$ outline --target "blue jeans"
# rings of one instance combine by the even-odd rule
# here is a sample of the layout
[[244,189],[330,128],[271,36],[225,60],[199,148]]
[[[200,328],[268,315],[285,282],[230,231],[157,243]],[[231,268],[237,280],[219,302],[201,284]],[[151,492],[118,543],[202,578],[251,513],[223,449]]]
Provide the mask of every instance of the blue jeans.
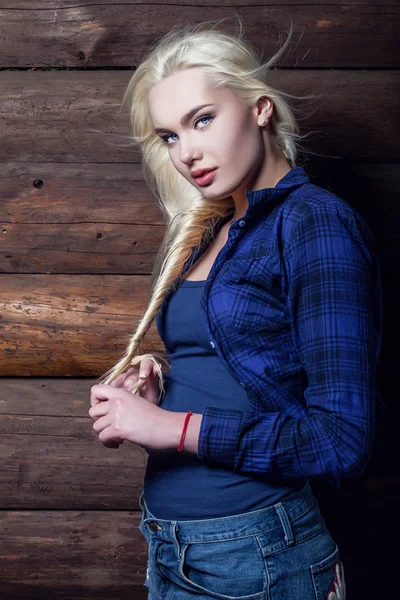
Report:
[[172,521],[159,519],[148,511],[142,491],[139,501],[143,516],[139,527],[148,545],[148,564],[145,585],[149,590],[148,600],[209,600],[213,599],[230,600],[345,600],[345,586],[343,565],[339,557],[339,548],[328,531],[308,481],[304,487],[285,497],[282,501],[263,509],[226,517],[183,521]]

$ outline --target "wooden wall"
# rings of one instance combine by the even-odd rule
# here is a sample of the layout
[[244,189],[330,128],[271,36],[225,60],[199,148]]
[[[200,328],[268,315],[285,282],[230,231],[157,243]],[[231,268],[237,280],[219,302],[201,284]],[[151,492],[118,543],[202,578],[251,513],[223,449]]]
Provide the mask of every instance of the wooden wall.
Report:
[[[0,595],[2,599],[145,599],[146,545],[138,529],[140,517],[139,501],[147,455],[139,446],[125,444],[116,451],[102,446],[88,413],[90,386],[121,354],[148,301],[150,273],[164,230],[160,211],[143,182],[139,155],[129,147],[129,123],[119,111],[123,91],[144,51],[174,24],[232,17],[222,28],[233,28],[235,12],[242,17],[247,37],[269,57],[284,39],[292,18],[294,29],[291,45],[271,75],[271,83],[294,94],[318,94],[318,100],[308,105],[301,122],[302,132],[310,131],[305,167],[315,181],[341,195],[363,215],[377,238],[382,266],[385,331],[378,376],[386,409],[379,412],[375,445],[369,466],[358,479],[344,481],[339,492],[318,481],[312,484],[330,529],[340,544],[345,565],[349,600],[392,597],[386,592],[395,569],[395,550],[388,551],[398,520],[399,474],[397,385],[399,318],[397,308],[400,219],[399,192],[399,9],[396,0],[350,3],[284,1],[278,5],[264,1],[173,0],[169,3],[101,0],[0,0],[0,221],[0,505]],[[154,325],[142,351],[163,351]]]

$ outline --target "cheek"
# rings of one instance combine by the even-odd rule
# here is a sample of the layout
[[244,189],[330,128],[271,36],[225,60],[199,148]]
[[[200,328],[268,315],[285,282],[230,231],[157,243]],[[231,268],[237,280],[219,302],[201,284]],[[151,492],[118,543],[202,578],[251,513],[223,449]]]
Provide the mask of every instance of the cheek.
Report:
[[240,171],[244,169],[249,165],[253,164],[259,154],[259,140],[257,136],[257,131],[253,131],[249,123],[245,123],[240,127],[236,127],[232,129],[226,134],[220,138],[220,142],[218,143],[218,147],[221,151],[221,156],[225,164],[234,167]]
[[175,168],[180,174],[184,175],[185,165],[180,161],[179,156],[176,150],[172,149],[172,151],[170,151],[170,160],[173,165]]

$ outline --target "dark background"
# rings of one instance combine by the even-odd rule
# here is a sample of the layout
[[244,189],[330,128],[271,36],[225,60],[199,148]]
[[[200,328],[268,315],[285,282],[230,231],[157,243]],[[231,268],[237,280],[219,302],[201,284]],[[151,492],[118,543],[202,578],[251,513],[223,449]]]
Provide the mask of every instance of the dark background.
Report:
[[[342,196],[364,217],[376,237],[381,261],[384,302],[384,337],[377,375],[386,409],[379,407],[375,444],[368,467],[357,479],[343,480],[340,492],[323,481],[311,481],[328,526],[341,550],[347,582],[347,600],[387,599],[397,594],[396,569],[400,481],[398,443],[399,411],[396,382],[399,365],[398,335],[400,191],[399,155],[399,6],[396,1],[303,3],[296,1],[275,4],[258,0],[242,2],[208,0],[165,3],[99,0],[0,0],[0,459],[0,586],[2,599],[145,599],[146,544],[138,529],[140,518],[138,499],[142,487],[147,454],[139,446],[126,443],[116,451],[102,446],[88,412],[91,384],[120,357],[147,304],[152,265],[164,231],[162,215],[143,180],[138,152],[129,146],[129,122],[119,110],[123,92],[145,50],[174,25],[232,17],[219,28],[233,31],[236,13],[242,17],[246,36],[268,59],[284,41],[292,19],[292,42],[270,75],[272,85],[296,95],[314,94],[317,99],[293,103],[303,133],[312,132],[302,143],[307,152],[298,159],[316,183]],[[142,352],[164,351],[153,323]]]

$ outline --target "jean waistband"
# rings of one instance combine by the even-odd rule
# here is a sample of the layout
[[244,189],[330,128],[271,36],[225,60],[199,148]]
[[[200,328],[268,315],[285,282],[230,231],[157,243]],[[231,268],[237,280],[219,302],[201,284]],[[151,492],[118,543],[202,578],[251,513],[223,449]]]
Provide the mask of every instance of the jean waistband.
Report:
[[175,521],[160,519],[150,513],[145,502],[144,491],[140,494],[139,503],[143,513],[142,520],[150,537],[155,537],[168,541],[176,541],[176,535],[179,531],[179,540],[188,543],[199,541],[214,541],[231,539],[253,534],[279,532],[279,538],[282,532],[289,545],[295,543],[294,528],[297,520],[314,508],[316,508],[320,518],[319,507],[308,481],[300,490],[296,490],[277,503],[265,508],[241,514],[223,517],[193,520],[183,520]]

